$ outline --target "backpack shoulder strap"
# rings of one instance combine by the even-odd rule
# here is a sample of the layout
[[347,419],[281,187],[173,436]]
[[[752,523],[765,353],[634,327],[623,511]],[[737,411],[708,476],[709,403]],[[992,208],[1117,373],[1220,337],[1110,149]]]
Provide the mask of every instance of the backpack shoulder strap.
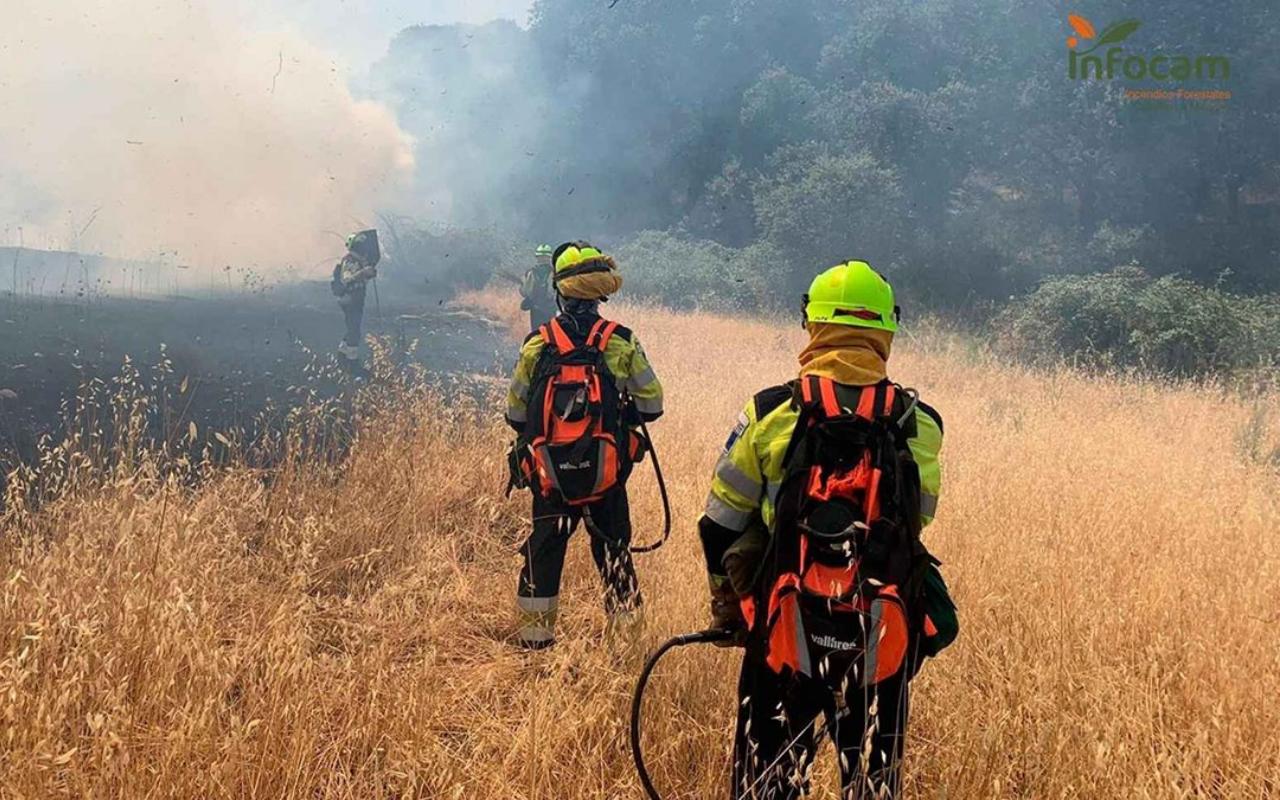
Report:
[[[803,376],[787,385],[791,393],[791,401],[798,411],[798,415],[782,460],[784,474],[790,474],[793,461],[801,443],[808,433],[809,429],[816,421],[829,416],[826,405],[823,401],[822,379],[816,376]],[[830,399],[835,400],[833,393]],[[838,414],[838,403],[835,410]],[[833,383],[830,388],[834,390]]]
[[602,318],[596,321],[589,333],[586,342],[586,346],[597,350],[601,353],[605,352],[610,340],[620,326],[617,322],[609,321]]
[[575,347],[572,341],[560,324],[557,318],[553,318],[550,322],[540,327],[539,334],[547,345],[554,347],[557,353],[565,355],[573,351]]
[[809,375],[801,378],[799,387],[801,406],[820,411],[822,416],[829,417],[835,417],[841,415],[841,408],[836,395],[836,386],[834,381],[828,378]]
[[863,387],[856,412],[857,416],[870,421],[892,417],[899,393],[898,388],[886,379],[874,385]]
[[632,342],[634,337],[633,331],[624,325],[618,324],[611,338],[620,339],[627,342]]
[[794,393],[792,381],[767,388],[754,395],[753,399],[756,421],[762,420],[769,414],[792,399]]
[[811,375],[800,378],[794,397],[799,406],[810,411],[809,419],[830,418],[848,414],[847,407],[841,403],[841,394],[850,402],[856,394],[856,403],[852,403],[854,415],[868,421],[891,417],[903,393],[896,385],[886,380],[876,384],[857,387],[842,386],[829,378]]

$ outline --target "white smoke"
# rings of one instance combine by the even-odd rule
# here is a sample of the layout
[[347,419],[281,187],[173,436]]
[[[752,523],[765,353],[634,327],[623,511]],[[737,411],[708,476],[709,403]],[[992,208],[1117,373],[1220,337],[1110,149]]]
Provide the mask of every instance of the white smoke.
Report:
[[417,25],[482,24],[498,19],[506,19],[521,24],[527,23],[531,12],[532,0],[367,0],[360,2],[345,0],[259,0],[245,9],[263,24],[276,28],[283,26],[294,27],[305,31],[308,37],[343,58],[357,70],[364,68],[384,55],[389,40],[404,28]]
[[24,226],[24,241],[140,259],[167,252],[168,260],[195,265],[253,265],[263,270],[312,263],[341,250],[340,234],[373,222],[374,211],[393,200],[413,174],[413,143],[383,106],[351,97],[342,66],[294,30],[259,30],[230,4],[216,0],[8,0],[0,37],[0,221],[7,227]]

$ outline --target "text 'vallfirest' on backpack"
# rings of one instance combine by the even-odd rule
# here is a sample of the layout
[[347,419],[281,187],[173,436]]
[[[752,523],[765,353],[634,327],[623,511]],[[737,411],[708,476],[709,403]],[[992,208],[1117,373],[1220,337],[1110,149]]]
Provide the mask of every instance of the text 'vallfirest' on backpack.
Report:
[[922,609],[921,590],[935,564],[920,540],[920,477],[907,441],[915,434],[916,394],[887,381],[867,387],[844,387],[827,378],[805,376],[793,385],[793,399],[801,413],[788,447],[774,525],[753,594],[743,599],[743,612],[751,628],[750,643],[776,673],[822,679],[841,686],[872,686],[911,666],[913,644],[923,651],[933,626]]
[[558,317],[538,329],[545,345],[531,382],[529,409],[525,428],[513,453],[515,479],[539,494],[575,507],[598,501],[625,478],[624,472],[638,456],[639,437],[629,437],[624,418],[624,398],[604,359],[608,343],[619,326],[617,322],[598,319],[580,344],[563,327]]

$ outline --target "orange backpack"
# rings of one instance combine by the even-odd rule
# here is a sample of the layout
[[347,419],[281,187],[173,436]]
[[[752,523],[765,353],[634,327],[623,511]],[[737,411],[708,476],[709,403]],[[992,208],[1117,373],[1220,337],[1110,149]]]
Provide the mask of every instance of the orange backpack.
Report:
[[754,595],[743,600],[744,612],[753,632],[748,647],[754,647],[775,672],[819,678],[836,685],[871,686],[897,674],[906,665],[914,633],[924,622],[914,611],[920,582],[931,561],[920,540],[920,477],[907,443],[914,430],[914,394],[887,381],[868,387],[843,387],[828,379],[809,376],[798,381],[793,390],[801,414],[784,460],[786,467],[777,500],[775,526]]
[[519,467],[524,483],[543,496],[574,506],[596,502],[621,483],[631,462],[622,456],[622,449],[633,445],[624,434],[624,398],[603,357],[620,324],[602,319],[597,320],[583,341],[578,341],[565,330],[557,316],[538,330],[545,344],[531,383],[529,411],[519,450]]

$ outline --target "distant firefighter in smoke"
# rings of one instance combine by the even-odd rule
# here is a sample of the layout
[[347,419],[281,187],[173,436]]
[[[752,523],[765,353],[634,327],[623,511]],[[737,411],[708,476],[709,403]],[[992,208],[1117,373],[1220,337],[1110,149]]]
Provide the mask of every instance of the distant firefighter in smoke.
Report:
[[520,290],[522,298],[521,309],[529,312],[530,330],[535,331],[550,321],[557,313],[557,304],[553,281],[552,248],[544,243],[536,248],[534,265],[525,273]]
[[365,304],[367,283],[377,276],[376,266],[380,259],[377,231],[371,229],[352,234],[346,240],[347,252],[333,270],[331,287],[345,316],[345,333],[339,346],[339,352],[353,368],[358,366],[362,339],[362,323]]

